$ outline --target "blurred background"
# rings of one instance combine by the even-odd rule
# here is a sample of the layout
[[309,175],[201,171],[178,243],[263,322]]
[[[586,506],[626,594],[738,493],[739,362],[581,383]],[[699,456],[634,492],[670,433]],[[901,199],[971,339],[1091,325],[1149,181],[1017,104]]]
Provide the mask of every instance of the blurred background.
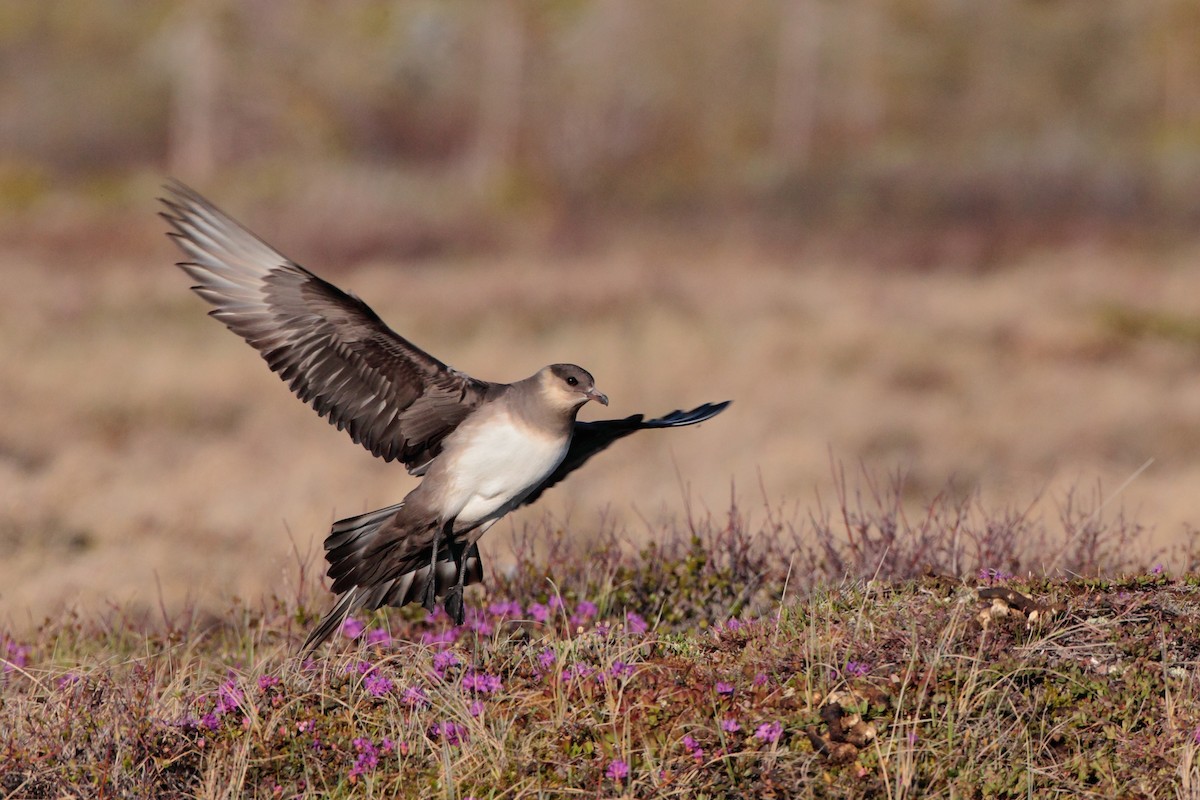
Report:
[[686,513],[722,515],[733,497],[752,519],[780,513],[800,523],[835,504],[834,477],[843,468],[850,493],[898,474],[915,514],[937,497],[977,495],[985,509],[1028,508],[1053,520],[1073,488],[1148,525],[1147,557],[1167,560],[1190,546],[1200,504],[1200,7],[1191,0],[744,0],[494,0],[490,2],[60,2],[0,4],[0,545],[0,615],[21,623],[68,606],[90,611],[110,603],[224,608],[230,596],[268,593],[299,558],[315,558],[331,520],[398,501],[414,483],[399,467],[376,461],[294,399],[248,346],[206,317],[155,214],[162,181],[172,175],[195,187],[291,257],[367,300],[397,330],[452,365],[486,379],[514,380],[551,361],[577,361],[592,370],[618,416],[734,399],[730,411],[697,429],[639,435],[618,445],[485,539],[485,551],[500,561],[514,532],[550,525],[584,537],[616,526],[636,541]]

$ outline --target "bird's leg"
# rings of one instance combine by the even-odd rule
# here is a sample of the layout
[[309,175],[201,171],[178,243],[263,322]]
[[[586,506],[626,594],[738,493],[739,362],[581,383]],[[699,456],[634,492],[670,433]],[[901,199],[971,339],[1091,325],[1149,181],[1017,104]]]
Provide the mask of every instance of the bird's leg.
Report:
[[448,536],[452,533],[453,519],[447,521],[443,527],[435,527],[431,550],[430,569],[423,594],[422,603],[427,612],[432,613],[436,610],[437,578],[437,568],[439,547],[444,531]]
[[465,618],[464,595],[464,587],[467,568],[467,561],[466,554],[467,546],[465,542],[452,541],[450,545],[454,560],[457,566],[457,578],[455,584],[445,593],[444,606],[446,611],[456,625],[463,625]]

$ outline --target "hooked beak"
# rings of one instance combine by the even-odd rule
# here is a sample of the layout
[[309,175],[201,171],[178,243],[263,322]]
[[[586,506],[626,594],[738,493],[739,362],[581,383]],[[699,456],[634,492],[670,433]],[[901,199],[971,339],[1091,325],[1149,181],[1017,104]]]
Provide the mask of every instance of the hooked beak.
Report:
[[598,391],[594,387],[585,392],[585,395],[590,399],[596,401],[608,407],[609,403],[608,397],[604,394]]

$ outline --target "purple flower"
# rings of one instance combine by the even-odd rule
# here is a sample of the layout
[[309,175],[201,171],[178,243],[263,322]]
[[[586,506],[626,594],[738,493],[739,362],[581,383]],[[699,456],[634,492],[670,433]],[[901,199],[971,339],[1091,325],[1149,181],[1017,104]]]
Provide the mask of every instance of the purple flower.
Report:
[[373,670],[373,666],[367,661],[359,659],[355,661],[347,663],[343,668],[343,674],[349,674],[356,673],[363,675]]
[[870,669],[867,663],[851,660],[846,663],[843,672],[845,675],[853,677],[863,677],[869,673]]
[[544,623],[548,620],[550,611],[548,607],[540,603],[535,602],[529,606],[528,611],[531,618],[540,623]]
[[0,660],[4,661],[3,668],[4,673],[28,666],[28,654],[32,651],[29,645],[20,645],[9,639],[0,636],[0,644],[4,644],[0,651]]
[[683,738],[682,743],[694,760],[698,762],[703,762],[704,758],[704,750],[694,738],[689,734]]
[[593,602],[586,600],[581,600],[576,605],[575,610],[570,619],[571,623],[577,625],[581,625],[595,617],[598,610],[597,606]]
[[493,693],[499,691],[502,687],[502,680],[497,676],[485,673],[479,673],[471,671],[465,674],[462,679],[462,684],[463,688],[472,691],[482,693]]
[[768,681],[768,676],[764,673],[761,672],[756,674],[753,683],[755,687],[760,687],[765,685]]
[[614,662],[610,670],[611,677],[618,678],[627,677],[633,674],[634,670],[633,665],[628,664],[625,662],[619,660]]
[[354,617],[346,618],[341,627],[341,632],[344,637],[351,639],[357,639],[362,633],[365,627],[363,623]]
[[590,676],[595,670],[590,665],[577,663],[569,666],[563,671],[563,675],[564,679],[569,680],[576,678],[584,679]]
[[460,635],[458,628],[448,628],[440,632],[434,632],[426,631],[422,633],[421,639],[422,643],[428,646],[446,646],[454,643]]
[[242,689],[238,687],[235,680],[231,678],[224,683],[218,691],[218,700],[214,711],[219,715],[229,712],[240,707],[244,698],[244,693]]
[[770,723],[763,723],[758,726],[755,733],[755,737],[761,741],[768,743],[774,743],[778,741],[782,733],[782,724],[777,721]]
[[731,696],[734,692],[734,687],[729,682],[719,681],[715,685],[715,692],[720,695],[727,696]]
[[552,595],[548,600],[547,605],[552,610],[557,610],[562,608],[563,604],[560,596],[556,595]]
[[626,613],[626,630],[630,633],[636,635],[644,634],[648,630],[648,626],[644,619],[637,613],[631,611]]
[[518,618],[524,615],[524,611],[520,603],[514,600],[494,603],[489,606],[489,612],[494,616],[503,618],[506,617]]
[[727,718],[721,721],[721,729],[728,733],[738,732],[740,729],[740,724],[736,718]]
[[624,780],[629,775],[629,766],[625,761],[618,759],[614,759],[609,764],[606,770],[606,775],[609,779],[620,782]]
[[444,721],[439,723],[434,723],[429,730],[430,738],[436,739],[441,738],[449,745],[458,745],[469,740],[466,728],[463,726],[451,721]]
[[358,755],[349,773],[351,778],[373,771],[378,763],[378,750],[370,740],[363,738],[356,738],[352,741]]
[[438,679],[444,679],[446,671],[452,667],[459,666],[461,662],[457,655],[453,651],[447,650],[442,650],[435,654],[433,658],[433,671]]
[[481,700],[476,699],[471,702],[468,708],[469,713],[474,717],[478,717],[483,713],[485,706]]
[[1009,580],[1014,577],[1012,573],[1002,570],[998,570],[994,568],[980,568],[978,576],[980,581],[987,583],[996,583]]
[[393,683],[390,679],[376,671],[371,671],[364,679],[363,684],[368,693],[375,697],[380,697],[390,693],[394,687]]
[[414,686],[410,686],[403,691],[402,700],[406,705],[414,707],[427,707],[431,704],[427,693],[420,687]]
[[1164,569],[1164,565],[1160,563],[1155,565],[1150,572],[1154,575],[1159,575],[1163,573]]
[[741,621],[736,618],[730,618],[726,623],[726,628],[731,631],[736,631],[740,629],[743,625]]
[[260,691],[265,692],[272,687],[277,685],[280,683],[280,679],[274,675],[264,674],[258,677],[257,682]]
[[57,687],[60,691],[71,687],[80,682],[81,678],[77,675],[73,673],[66,673],[57,680]]
[[549,648],[545,648],[538,656],[537,659],[539,664],[542,669],[549,669],[556,661],[556,655],[553,649]]
[[915,745],[919,739],[918,733],[914,729],[908,733],[907,737],[907,741],[910,746]]
[[466,627],[473,631],[480,636],[489,636],[493,631],[493,627],[490,621],[479,610],[472,608],[467,612],[465,623]]
[[199,724],[203,727],[211,731],[214,731],[218,729],[220,725],[219,719],[217,713],[209,712],[202,716]]
[[366,643],[371,646],[377,645],[382,646],[389,644],[391,640],[390,632],[383,628],[372,628],[367,634],[366,639]]

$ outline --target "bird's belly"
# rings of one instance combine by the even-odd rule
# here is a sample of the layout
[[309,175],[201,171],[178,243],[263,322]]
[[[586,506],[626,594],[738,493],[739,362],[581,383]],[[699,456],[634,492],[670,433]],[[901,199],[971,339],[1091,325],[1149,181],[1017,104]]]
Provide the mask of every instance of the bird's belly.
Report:
[[456,505],[461,506],[456,516],[460,526],[468,526],[502,515],[511,509],[556,468],[565,456],[569,442],[532,434],[518,424],[505,423],[492,425],[476,432],[470,445],[459,452],[454,464]]

